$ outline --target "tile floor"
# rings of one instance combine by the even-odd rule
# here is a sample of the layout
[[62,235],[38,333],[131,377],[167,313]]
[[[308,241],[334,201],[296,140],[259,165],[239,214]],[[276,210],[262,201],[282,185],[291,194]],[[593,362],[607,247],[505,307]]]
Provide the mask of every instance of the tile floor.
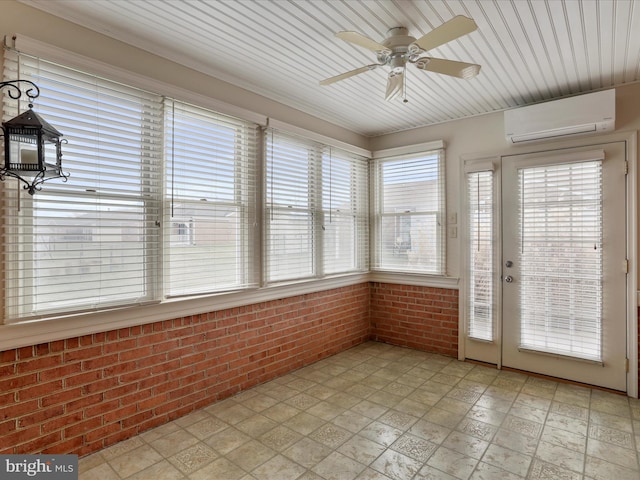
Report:
[[457,361],[446,357],[373,342],[368,342],[144,433],[80,460],[80,480],[161,480],[165,479],[222,480],[405,480],[450,479],[497,480],[523,479],[612,480],[640,479],[638,452],[640,444],[640,402],[623,396]]

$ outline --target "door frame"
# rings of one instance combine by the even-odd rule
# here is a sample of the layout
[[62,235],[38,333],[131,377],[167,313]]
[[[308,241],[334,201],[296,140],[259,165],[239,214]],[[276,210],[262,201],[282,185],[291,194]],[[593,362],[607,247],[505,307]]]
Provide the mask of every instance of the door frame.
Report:
[[[460,212],[461,226],[458,245],[458,255],[461,259],[460,274],[458,356],[459,360],[466,360],[465,352],[467,299],[468,256],[466,250],[469,240],[466,226],[467,210],[465,195],[466,191],[466,162],[491,162],[499,168],[502,157],[525,154],[531,154],[547,152],[551,153],[570,148],[595,146],[599,144],[615,142],[625,142],[625,153],[628,164],[627,191],[626,237],[628,265],[626,314],[627,318],[627,355],[629,366],[627,374],[627,395],[638,399],[638,306],[640,294],[638,290],[638,200],[637,193],[638,175],[637,162],[638,152],[637,131],[583,137],[562,141],[538,142],[509,148],[498,152],[469,154],[460,156],[459,192]],[[496,365],[498,369],[502,368],[501,359],[501,335],[495,339],[495,344],[498,349]],[[501,305],[501,288],[496,288],[496,305]],[[496,318],[496,331],[501,332],[501,313]],[[501,251],[501,231],[496,237],[498,251]],[[496,195],[501,194],[499,185],[497,181]],[[498,201],[496,215],[501,214]],[[501,260],[497,258],[494,263],[500,264]]]

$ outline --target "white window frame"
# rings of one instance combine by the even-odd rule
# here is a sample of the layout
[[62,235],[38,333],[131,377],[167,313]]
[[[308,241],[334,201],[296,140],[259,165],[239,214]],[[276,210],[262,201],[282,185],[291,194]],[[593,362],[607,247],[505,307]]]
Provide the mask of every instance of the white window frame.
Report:
[[[451,284],[447,277],[446,257],[447,253],[446,222],[446,183],[444,142],[440,141],[374,152],[370,175],[372,184],[371,188],[372,202],[371,232],[373,251],[371,268],[376,278],[384,279],[389,274],[410,275],[416,277],[428,277],[444,284]],[[385,265],[382,259],[382,251],[384,244],[382,225],[384,218],[402,217],[406,212],[390,213],[384,211],[384,207],[382,169],[384,163],[416,159],[434,155],[438,155],[437,200],[437,211],[412,212],[407,215],[427,215],[434,214],[436,223],[436,266],[433,271],[417,268],[400,268],[390,265]]]
[[[286,132],[269,128],[264,138],[265,148],[264,189],[265,193],[263,224],[264,284],[269,285],[323,278],[327,276],[366,272],[368,267],[368,232],[367,228],[368,204],[367,183],[364,178],[350,181],[348,194],[351,203],[348,212],[331,211],[331,202],[327,202],[326,190],[331,188],[331,172],[326,169],[325,162],[331,162],[333,155],[351,163],[351,177],[357,170],[364,177],[367,173],[364,158],[356,158],[355,154]],[[308,264],[302,264],[304,272],[295,272],[295,265],[291,265],[289,272],[274,273],[280,265],[276,264],[293,251],[279,245],[273,219],[285,219],[289,214],[293,219],[306,215],[308,236],[303,237],[308,243],[306,252]],[[354,257],[352,267],[328,271],[325,256],[325,248],[327,224],[332,220],[332,214],[353,220],[353,236],[350,240]],[[285,166],[284,156],[280,159],[277,144],[286,145],[287,150],[307,153],[298,156],[302,164]],[[297,181],[307,184],[306,189],[297,190]],[[280,172],[276,167],[277,163],[282,167]],[[328,171],[329,181],[324,182]],[[298,179],[300,175],[305,177],[304,181]]]

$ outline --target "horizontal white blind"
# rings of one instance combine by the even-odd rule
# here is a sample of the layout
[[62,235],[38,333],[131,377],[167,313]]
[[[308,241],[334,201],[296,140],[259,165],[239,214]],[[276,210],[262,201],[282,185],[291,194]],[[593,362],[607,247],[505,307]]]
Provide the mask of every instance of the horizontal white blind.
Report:
[[411,272],[441,275],[445,273],[444,202],[444,166],[442,149],[399,157],[375,159],[374,166],[375,236],[376,244],[373,268],[380,270]]
[[368,255],[368,234],[367,230],[368,214],[368,166],[367,159],[338,149],[325,147],[322,159],[322,202],[323,224],[322,229],[324,274],[332,274],[366,270],[368,268],[366,260]]
[[[156,275],[159,233],[156,223],[159,219],[158,196],[161,188],[162,102],[159,96],[11,51],[5,51],[4,79],[22,78],[33,81],[40,87],[41,95],[35,102],[35,110],[60,131],[68,142],[63,145],[63,170],[71,174],[67,184],[55,179],[45,183],[42,191],[31,197],[23,192],[18,199],[17,185],[13,180],[7,181],[2,198],[5,221],[4,241],[6,246],[5,267],[8,288],[7,315],[10,320],[57,312],[74,311],[141,302],[157,298]],[[5,97],[5,121],[26,108],[27,99],[18,103]]]
[[255,207],[256,199],[255,167],[257,156],[257,129],[256,125],[173,100],[166,100],[165,129],[166,200],[164,229],[165,243],[165,290],[168,296],[186,295],[244,288],[256,284],[251,267],[253,258],[250,246],[256,229]]
[[602,246],[602,161],[590,161],[519,169],[520,259],[521,270],[520,291],[522,314],[521,347],[546,352],[598,361],[602,359],[601,348],[602,324],[602,281],[603,269]]
[[265,189],[266,193],[265,205],[266,245],[266,281],[271,282],[308,278],[316,275],[317,263],[317,254],[315,237],[317,233],[318,219],[320,171],[322,151],[321,146],[270,129],[266,135]]
[[469,239],[467,247],[469,260],[468,289],[467,335],[472,338],[488,341],[492,341],[494,337],[494,260],[493,256],[494,248],[494,188],[493,184],[494,174],[490,171],[467,173],[467,196],[468,214],[467,223]]

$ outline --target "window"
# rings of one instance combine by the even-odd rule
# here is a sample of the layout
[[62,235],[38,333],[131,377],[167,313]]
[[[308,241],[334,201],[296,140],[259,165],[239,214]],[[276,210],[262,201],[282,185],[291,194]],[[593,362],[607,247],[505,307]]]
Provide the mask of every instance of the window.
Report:
[[[121,84],[12,51],[6,51],[5,78],[22,78],[35,81],[43,92],[35,108],[64,134],[64,170],[72,173],[69,182],[53,181],[34,196],[15,195],[15,183],[7,182],[3,202],[9,240],[6,244],[7,317],[12,320],[160,300],[164,297],[246,288],[257,283],[251,246],[257,232],[255,174],[258,126]],[[6,103],[5,119],[11,118],[27,106],[13,101]]]
[[[160,242],[158,197],[161,187],[162,155],[162,98],[156,95],[10,51],[5,51],[5,78],[21,78],[35,81],[44,93],[38,98],[34,108],[63,133],[68,142],[64,147],[64,169],[72,174],[67,184],[57,180],[47,183],[44,189],[33,196],[17,194],[17,183],[7,180],[3,198],[4,215],[7,235],[5,273],[8,287],[6,305],[8,319],[142,302],[157,298],[156,272]],[[5,121],[26,108],[27,100],[5,102]]]
[[524,168],[518,171],[519,192],[520,250],[518,261],[521,266],[520,275],[521,329],[520,348],[602,361],[603,277],[603,184],[602,159],[598,160]]
[[340,273],[366,270],[367,241],[366,224],[367,214],[366,159],[333,148],[271,130],[266,134],[265,199],[265,220],[266,282],[288,281]]
[[445,271],[444,202],[444,184],[443,151],[439,149],[423,153],[376,159],[373,167],[375,213],[374,224],[375,251],[374,256],[374,269],[379,270],[443,275]]
[[368,215],[367,160],[335,148],[325,147],[322,159],[323,163],[322,174],[322,206],[323,262],[325,275],[366,270],[368,253],[367,229]]
[[196,294],[243,288],[255,284],[250,247],[255,234],[255,166],[257,139],[257,129],[255,125],[172,100],[165,100],[165,163],[167,171],[165,191],[166,259],[165,270],[165,289],[168,296]]
[[468,277],[468,302],[467,321],[468,337],[492,342],[494,335],[494,242],[493,236],[494,216],[493,171],[467,172],[467,205],[468,215],[467,222],[469,241],[467,245],[468,251],[469,272]]

